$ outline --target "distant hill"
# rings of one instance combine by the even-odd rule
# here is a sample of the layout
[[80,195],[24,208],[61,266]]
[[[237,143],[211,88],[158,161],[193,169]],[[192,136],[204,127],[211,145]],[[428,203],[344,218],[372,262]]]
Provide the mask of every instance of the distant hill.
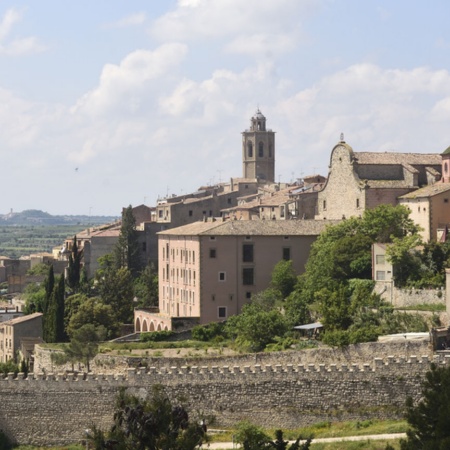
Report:
[[46,212],[39,210],[27,210],[20,212],[11,212],[0,216],[0,226],[41,225],[84,225],[88,226],[95,225],[99,225],[113,222],[121,217],[115,216],[99,216],[77,215],[57,215],[53,216]]

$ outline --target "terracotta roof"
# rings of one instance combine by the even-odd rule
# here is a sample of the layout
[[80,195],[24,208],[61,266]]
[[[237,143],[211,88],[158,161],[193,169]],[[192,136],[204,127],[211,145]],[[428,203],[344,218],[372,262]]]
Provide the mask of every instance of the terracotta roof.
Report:
[[437,154],[415,153],[376,152],[375,152],[353,152],[358,164],[373,164],[377,165],[388,164],[417,165],[422,165],[431,166],[435,165],[440,166],[442,161],[441,155]]
[[15,325],[21,323],[38,318],[39,317],[43,316],[43,314],[41,313],[34,313],[32,314],[26,315],[13,319],[3,322],[2,326],[3,325]]
[[253,235],[255,236],[262,235],[270,236],[273,235],[318,235],[325,230],[328,225],[339,223],[341,221],[321,220],[322,221],[314,220],[225,220],[227,221],[205,222],[197,222],[183,226],[159,232],[158,235],[214,235]]
[[431,197],[445,192],[450,191],[450,183],[434,183],[436,184],[429,185],[406,194],[399,197],[401,199],[409,199],[422,198]]

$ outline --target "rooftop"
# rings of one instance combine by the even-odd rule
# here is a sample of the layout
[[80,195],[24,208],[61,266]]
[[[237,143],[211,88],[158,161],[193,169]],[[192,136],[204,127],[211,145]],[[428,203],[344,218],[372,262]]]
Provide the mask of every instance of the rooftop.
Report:
[[411,192],[400,197],[400,199],[408,199],[425,198],[434,196],[445,192],[450,191],[450,183],[438,183],[440,182],[434,184],[426,186],[420,189]]
[[242,236],[262,236],[260,235],[270,236],[307,235],[316,236],[323,232],[328,225],[333,225],[341,221],[324,220],[320,221],[312,220],[227,220],[225,221],[217,221],[197,222],[168,230],[162,231],[157,234],[162,235],[168,235],[177,236],[186,235],[190,236],[197,235],[216,236],[221,235],[225,236],[229,235]]

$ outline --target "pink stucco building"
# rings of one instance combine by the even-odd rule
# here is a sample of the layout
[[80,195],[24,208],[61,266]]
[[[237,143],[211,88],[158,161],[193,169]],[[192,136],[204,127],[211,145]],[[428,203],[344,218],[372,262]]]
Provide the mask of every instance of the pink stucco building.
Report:
[[231,315],[238,314],[244,304],[250,301],[252,295],[269,287],[273,267],[282,259],[292,260],[295,271],[299,274],[303,272],[309,253],[311,245],[330,222],[326,221],[300,220],[280,221],[270,220],[221,220],[198,222],[159,233],[159,312],[136,310],[135,315],[135,331],[169,330],[187,328],[194,325],[224,320]]

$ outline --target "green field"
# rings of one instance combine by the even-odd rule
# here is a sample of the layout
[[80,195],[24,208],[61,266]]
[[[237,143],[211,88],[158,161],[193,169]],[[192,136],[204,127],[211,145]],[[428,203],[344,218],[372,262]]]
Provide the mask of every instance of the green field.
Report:
[[0,256],[5,256],[14,259],[35,253],[44,252],[51,252],[54,247],[61,246],[66,238],[72,237],[81,231],[87,228],[87,224],[80,224],[78,225],[58,225],[6,226],[0,226]]

